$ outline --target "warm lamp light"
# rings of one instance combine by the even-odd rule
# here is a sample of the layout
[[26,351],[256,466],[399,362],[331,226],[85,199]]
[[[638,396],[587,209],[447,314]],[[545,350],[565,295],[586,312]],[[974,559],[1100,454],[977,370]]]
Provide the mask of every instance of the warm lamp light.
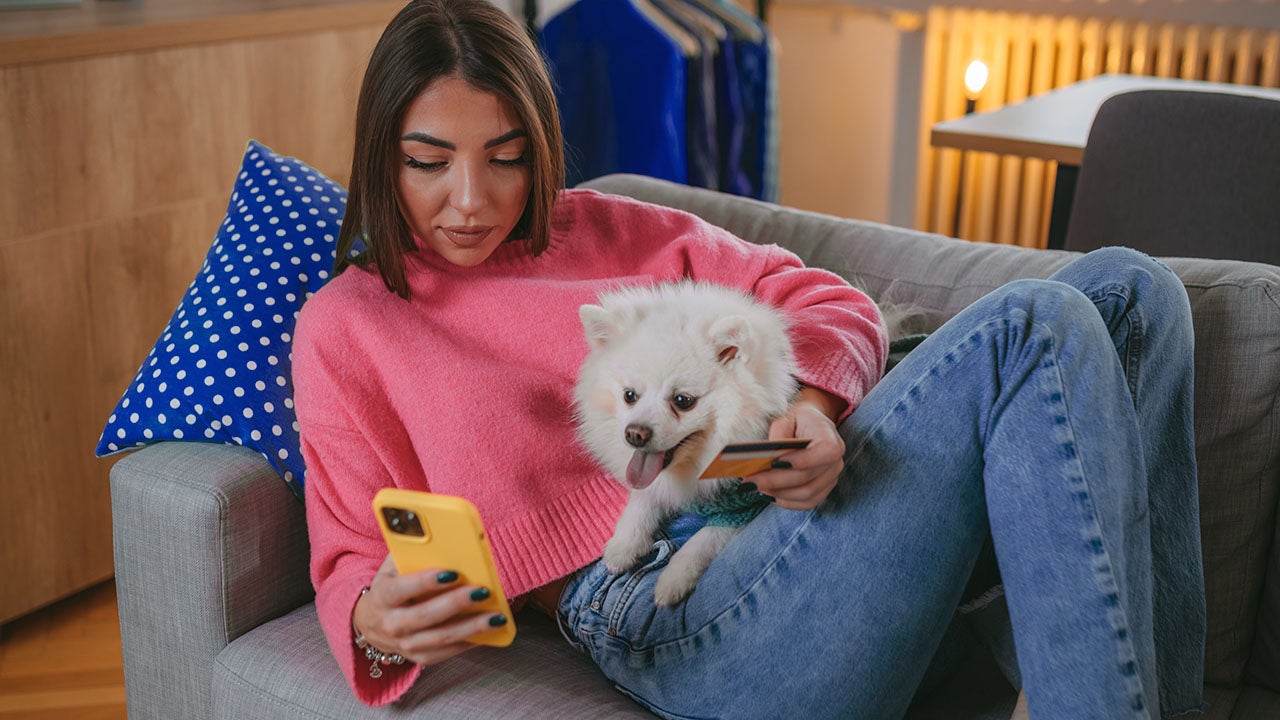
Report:
[[989,71],[987,65],[980,60],[973,60],[966,68],[964,79],[968,99],[975,101],[987,82],[989,75]]

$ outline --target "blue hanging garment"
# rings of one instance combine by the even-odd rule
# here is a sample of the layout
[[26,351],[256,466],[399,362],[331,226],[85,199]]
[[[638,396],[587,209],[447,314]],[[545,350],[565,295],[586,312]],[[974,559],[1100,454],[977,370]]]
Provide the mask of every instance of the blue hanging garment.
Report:
[[767,35],[759,42],[744,42],[739,44],[737,58],[739,79],[742,85],[742,96],[744,123],[744,145],[740,163],[747,187],[733,189],[736,194],[764,200],[765,163],[769,131],[767,117],[769,102],[769,65],[770,61],[769,40]]
[[765,130],[765,141],[763,149],[763,158],[762,200],[775,203],[779,201],[780,157],[780,137],[778,117],[779,97],[779,80],[775,37],[769,34],[767,38],[769,57],[766,79],[767,86],[766,95],[766,105],[764,118]]
[[731,40],[724,44],[719,82],[724,84],[723,90],[718,88],[719,114],[730,121],[721,127],[722,170],[721,189],[725,192],[758,199],[776,199],[777,146],[776,127],[776,69],[773,65],[772,40],[766,25],[731,2],[723,0],[684,0],[721,19],[731,34]]
[[565,144],[566,180],[569,186],[609,173],[623,172],[640,174],[681,183],[688,183],[686,72],[684,51],[629,0],[579,0],[548,21],[539,34],[559,103]]
[[[713,22],[683,0],[653,0],[653,5],[699,44],[697,56],[686,57],[686,134],[688,165],[688,184],[699,187],[718,189],[720,182],[720,153],[717,132],[716,80],[716,64],[719,53],[719,40],[711,34],[708,25]],[[725,32],[721,25],[718,29],[722,36]]]

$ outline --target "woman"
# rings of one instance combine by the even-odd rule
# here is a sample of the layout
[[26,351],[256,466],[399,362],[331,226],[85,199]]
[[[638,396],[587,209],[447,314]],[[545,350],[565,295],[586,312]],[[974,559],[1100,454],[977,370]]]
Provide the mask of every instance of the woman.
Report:
[[[881,380],[887,344],[875,306],[865,295],[776,247],[749,244],[684,213],[586,191],[562,190],[563,164],[556,104],[538,54],[517,24],[483,0],[413,1],[389,24],[371,58],[360,96],[348,211],[339,242],[337,276],[305,305],[296,333],[293,376],[307,472],[307,509],[318,611],[333,652],[361,701],[378,706],[398,698],[421,672],[472,647],[463,638],[510,620],[468,611],[489,589],[463,585],[449,567],[397,577],[369,508],[374,491],[389,485],[466,496],[481,509],[507,594],[545,610],[624,692],[666,717],[900,717],[906,710],[960,604],[1006,594],[1017,643],[1016,670],[1033,717],[1145,717],[1200,708],[1204,621],[1191,425],[1191,329],[1186,295],[1171,271],[1136,253],[1112,249],[1086,256],[1047,281],[1018,281],[981,299],[935,333]],[[571,387],[585,352],[576,309],[607,288],[683,277],[736,286],[782,309],[791,319],[802,390],[769,435],[814,439],[776,468],[746,479],[777,502],[749,524],[708,570],[691,597],[672,611],[653,607],[653,581],[678,541],[662,538],[643,567],[617,577],[596,562],[627,495],[574,442]],[[980,584],[974,569],[987,541],[994,546],[1004,589]],[[346,258],[358,233],[369,249],[353,266]]]

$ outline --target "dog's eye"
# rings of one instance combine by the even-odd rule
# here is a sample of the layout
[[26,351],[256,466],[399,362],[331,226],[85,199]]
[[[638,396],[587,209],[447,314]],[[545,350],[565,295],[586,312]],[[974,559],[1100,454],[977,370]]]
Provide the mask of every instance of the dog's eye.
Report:
[[677,408],[682,411],[686,411],[692,409],[695,405],[698,398],[681,393],[678,393],[673,396],[672,401]]
[[634,405],[638,400],[638,394],[632,389],[628,388],[623,391],[623,398],[627,405]]

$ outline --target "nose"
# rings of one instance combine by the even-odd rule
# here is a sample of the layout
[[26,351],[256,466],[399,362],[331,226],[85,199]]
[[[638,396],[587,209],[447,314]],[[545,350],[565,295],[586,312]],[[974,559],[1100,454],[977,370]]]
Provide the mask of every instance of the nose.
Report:
[[642,448],[648,443],[652,436],[652,430],[650,427],[638,424],[629,424],[625,430],[625,437],[627,442],[632,446],[638,448]]
[[465,217],[476,215],[484,208],[487,202],[488,190],[485,184],[485,174],[482,169],[477,168],[468,163],[462,163],[459,168],[457,179],[452,195],[452,204],[455,210]]

